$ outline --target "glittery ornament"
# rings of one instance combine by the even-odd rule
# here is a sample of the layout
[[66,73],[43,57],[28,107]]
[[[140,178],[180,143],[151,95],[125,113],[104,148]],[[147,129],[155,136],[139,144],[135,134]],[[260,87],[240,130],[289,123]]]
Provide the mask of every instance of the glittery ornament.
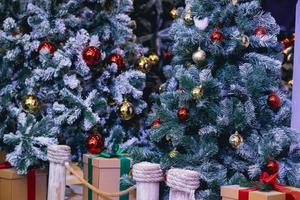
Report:
[[46,41],[45,41],[41,43],[40,44],[38,48],[39,53],[41,51],[47,51],[52,54],[56,51],[56,49],[54,45],[50,42]]
[[262,26],[259,26],[255,29],[254,34],[254,35],[259,36],[263,36],[267,34],[267,33],[266,29]]
[[145,73],[147,73],[151,70],[151,66],[152,66],[150,62],[149,58],[145,57],[146,56],[141,56],[138,60],[137,64],[137,68],[141,71]]
[[224,40],[224,36],[222,32],[218,30],[214,30],[216,31],[213,31],[210,38],[211,38],[211,41],[216,42],[223,42]]
[[116,53],[114,53],[110,55],[107,59],[108,64],[116,63],[115,64],[117,65],[118,71],[120,71],[124,70],[125,66],[123,59],[124,58],[120,55]]
[[134,109],[133,105],[129,102],[125,100],[118,108],[118,113],[120,118],[123,120],[127,121],[133,118],[134,116]]
[[103,151],[105,146],[104,145],[104,139],[102,135],[98,133],[92,133],[86,140],[86,147],[88,152],[92,154],[97,154],[102,152]]
[[203,97],[204,93],[203,87],[201,84],[200,86],[194,87],[191,92],[191,93],[193,97],[193,99],[198,99],[202,97]]
[[149,62],[151,65],[157,65],[159,62],[159,58],[157,54],[153,53],[152,53],[148,56]]
[[178,118],[182,121],[186,121],[187,120],[189,116],[189,112],[187,108],[182,106],[182,107],[179,108],[177,112],[177,114]]
[[36,96],[32,94],[28,94],[30,95],[26,95],[23,99],[22,102],[22,106],[25,111],[29,113],[35,113],[39,111],[41,107],[41,105],[40,101],[37,96]]
[[270,108],[274,111],[276,111],[280,108],[281,104],[281,100],[279,96],[274,92],[268,96],[267,103]]
[[243,138],[239,133],[237,130],[233,135],[230,136],[229,141],[229,142],[233,148],[236,148],[244,142]]
[[160,118],[158,118],[154,120],[151,125],[152,128],[158,128],[159,127],[161,123]]
[[194,52],[192,56],[192,60],[195,62],[193,63],[200,64],[204,62],[206,58],[206,54],[205,51],[204,51],[200,48],[195,52]]
[[82,53],[82,57],[86,64],[89,65],[96,65],[100,63],[101,61],[101,53],[100,49],[96,48],[98,47],[91,46],[89,46],[85,48]]
[[247,35],[243,35],[242,37],[242,41],[241,41],[243,46],[247,48],[250,44],[250,39]]
[[172,8],[169,13],[170,15],[173,19],[177,19],[179,16],[179,14],[176,8]]

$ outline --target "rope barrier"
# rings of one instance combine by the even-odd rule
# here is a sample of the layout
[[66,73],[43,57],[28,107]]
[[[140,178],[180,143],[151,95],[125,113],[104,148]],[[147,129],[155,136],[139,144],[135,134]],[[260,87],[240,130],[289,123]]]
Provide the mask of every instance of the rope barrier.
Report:
[[79,173],[72,168],[69,163],[70,162],[65,162],[65,166],[67,170],[71,172],[81,183],[96,193],[104,200],[112,200],[111,197],[119,197],[128,194],[136,189],[136,186],[133,186],[123,191],[112,193],[104,192],[99,190],[99,189],[92,185],[88,183],[85,179],[81,177]]

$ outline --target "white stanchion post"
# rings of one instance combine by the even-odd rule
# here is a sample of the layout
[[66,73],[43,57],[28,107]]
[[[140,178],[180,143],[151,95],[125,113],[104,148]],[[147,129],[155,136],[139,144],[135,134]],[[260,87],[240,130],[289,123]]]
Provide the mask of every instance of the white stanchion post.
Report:
[[159,164],[155,164],[147,162],[143,162],[141,163],[135,164],[133,167],[133,177],[136,182],[136,187],[137,193],[136,198],[137,196],[137,200],[159,200],[159,187],[160,183],[163,179],[163,173],[161,169]]
[[167,174],[167,184],[170,188],[169,200],[195,200],[195,191],[200,185],[200,179],[199,174],[195,171],[181,169],[173,168],[175,169],[170,169]]
[[69,162],[70,158],[70,154],[71,150],[69,146],[61,145],[53,145],[48,147],[48,151],[47,153],[48,159],[50,163],[49,171],[48,192],[48,200],[64,200],[65,198],[66,175],[66,173],[65,162]]

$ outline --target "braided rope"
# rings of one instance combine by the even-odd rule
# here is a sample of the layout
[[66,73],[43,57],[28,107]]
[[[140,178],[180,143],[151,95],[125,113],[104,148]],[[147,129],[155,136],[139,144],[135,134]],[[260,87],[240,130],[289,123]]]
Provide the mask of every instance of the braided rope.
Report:
[[135,164],[133,167],[133,179],[139,182],[159,182],[163,180],[163,173],[161,169],[159,164],[155,164],[147,162],[140,162],[142,163]]
[[195,190],[200,186],[200,182],[199,178],[200,178],[198,173],[194,171],[181,169],[177,169],[173,168],[175,169],[170,169],[167,174],[167,184],[171,189],[171,191],[179,191],[188,193],[190,195],[189,199],[192,200],[196,199],[195,198]]
[[67,170],[71,172],[81,183],[96,193],[104,200],[113,200],[109,197],[119,197],[128,194],[136,189],[136,186],[133,186],[123,191],[119,192],[111,193],[100,191],[99,189],[92,185],[88,183],[85,179],[81,177],[79,173],[70,166],[69,162],[65,162],[65,166]]

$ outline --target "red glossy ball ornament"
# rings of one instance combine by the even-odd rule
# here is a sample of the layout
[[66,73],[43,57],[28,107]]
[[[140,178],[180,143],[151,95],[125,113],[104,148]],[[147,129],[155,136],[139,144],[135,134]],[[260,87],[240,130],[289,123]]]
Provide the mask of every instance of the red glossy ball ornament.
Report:
[[96,65],[100,63],[101,61],[101,53],[100,49],[96,48],[98,47],[91,46],[86,47],[83,51],[82,54],[83,59],[87,65]]
[[92,154],[96,154],[101,153],[104,149],[104,137],[103,139],[102,135],[95,133],[92,134],[87,138],[86,143],[86,147],[88,152]]
[[51,43],[47,41],[45,41],[41,43],[40,44],[38,48],[39,53],[42,49],[43,51],[46,50],[50,53],[53,54],[56,50],[55,46]]
[[266,165],[268,171],[270,174],[274,174],[278,172],[279,170],[279,163],[275,160],[270,160],[267,165],[267,167]]
[[156,128],[160,126],[161,123],[160,118],[158,118],[154,120],[151,125],[152,128]]
[[108,64],[116,63],[115,64],[117,65],[118,69],[118,71],[124,70],[125,66],[123,59],[124,58],[120,55],[116,53],[114,53],[110,55],[107,59]]
[[262,27],[263,26],[259,26],[255,29],[254,34],[254,35],[259,36],[263,36],[267,34],[267,32],[266,28]]
[[12,168],[11,164],[7,161],[0,163],[0,169],[5,169]]
[[279,96],[275,93],[273,93],[269,95],[267,101],[269,107],[274,111],[276,111],[280,108],[281,104],[281,100]]
[[177,114],[178,118],[182,121],[186,121],[187,120],[189,116],[189,112],[187,108],[185,107],[180,107],[177,112]]
[[224,41],[224,36],[222,32],[218,30],[217,30],[213,32],[212,33],[210,39],[211,37],[211,41],[216,42],[220,42]]

